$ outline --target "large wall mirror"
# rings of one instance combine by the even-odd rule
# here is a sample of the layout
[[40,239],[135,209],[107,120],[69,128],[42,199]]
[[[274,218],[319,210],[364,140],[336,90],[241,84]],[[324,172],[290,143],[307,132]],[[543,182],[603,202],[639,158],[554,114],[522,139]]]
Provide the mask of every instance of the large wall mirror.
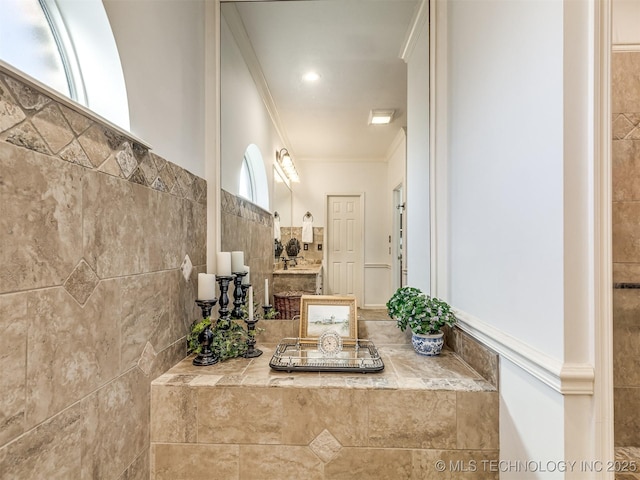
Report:
[[279,222],[281,228],[291,227],[292,223],[293,198],[291,188],[283,174],[274,165],[273,176],[273,207],[274,215],[277,215]]

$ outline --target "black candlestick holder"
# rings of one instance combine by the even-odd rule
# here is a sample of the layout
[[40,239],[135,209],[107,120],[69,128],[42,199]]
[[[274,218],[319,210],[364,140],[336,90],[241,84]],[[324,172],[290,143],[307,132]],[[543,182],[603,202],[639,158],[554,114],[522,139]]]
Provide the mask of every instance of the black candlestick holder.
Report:
[[216,279],[219,284],[220,293],[219,302],[219,328],[227,331],[230,327],[231,317],[231,313],[228,308],[229,302],[228,290],[229,290],[230,283],[233,278],[232,276],[216,276]]
[[234,300],[234,307],[231,314],[232,317],[238,319],[243,317],[241,308],[244,303],[244,298],[242,288],[242,282],[243,278],[247,275],[247,272],[234,272],[233,275],[234,286],[235,286],[233,294]]
[[271,305],[263,305],[263,313],[264,311],[263,318],[265,318],[266,320],[267,317],[271,312],[273,308],[273,306]]
[[247,293],[251,284],[244,284],[244,282],[241,286],[242,292],[242,300],[243,304],[245,304],[247,299]]
[[[247,335],[248,337],[246,342],[247,346],[247,351],[242,355],[246,358],[253,358],[258,357],[264,353],[260,350],[255,348],[256,341],[255,336],[255,328],[258,319],[254,317],[251,321],[248,316],[244,320],[247,325]],[[253,309],[253,304],[248,307]]]
[[[219,358],[215,351],[211,347],[213,340],[213,332],[211,328],[211,323],[199,334],[198,338],[201,348],[200,352],[194,359],[192,363],[196,366],[203,366],[212,365],[218,362]],[[203,319],[207,318],[211,318],[211,311],[217,300],[215,298],[211,300],[196,300],[196,304],[201,308]]]

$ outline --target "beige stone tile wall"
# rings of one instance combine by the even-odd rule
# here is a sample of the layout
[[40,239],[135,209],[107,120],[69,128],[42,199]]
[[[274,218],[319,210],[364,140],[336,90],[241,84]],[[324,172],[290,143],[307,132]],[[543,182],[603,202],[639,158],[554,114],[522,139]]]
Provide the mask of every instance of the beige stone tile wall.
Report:
[[213,472],[223,479],[312,479],[327,480],[360,478],[391,479],[498,479],[498,473],[488,462],[497,463],[499,444],[499,393],[450,352],[429,360],[417,356],[409,345],[380,347],[385,360],[385,373],[364,375],[273,372],[267,365],[275,346],[259,344],[266,354],[253,360],[233,359],[211,367],[194,367],[188,358],[152,383],[151,426],[151,448],[152,480],[205,479]]
[[0,72],[0,365],[0,477],[10,479],[42,478],[71,479],[149,479],[149,440],[150,382],[186,356],[185,337],[191,322],[201,314],[194,304],[197,274],[185,281],[178,267],[187,253],[198,271],[205,270],[206,212],[206,181],[159,157],[96,118],[65,106],[22,80]]
[[261,306],[264,302],[264,280],[268,277],[271,295],[273,291],[273,260],[274,256],[273,217],[269,212],[243,198],[234,195],[221,189],[221,245],[222,251],[245,251],[245,262],[250,268],[250,282],[253,286],[254,294],[254,302]]
[[640,288],[619,288],[625,286],[640,286],[640,79],[640,52],[613,52],[612,57],[612,88],[613,138],[612,142],[613,212],[613,278],[615,287],[613,295],[614,406],[615,445],[619,447],[640,447],[640,351]]

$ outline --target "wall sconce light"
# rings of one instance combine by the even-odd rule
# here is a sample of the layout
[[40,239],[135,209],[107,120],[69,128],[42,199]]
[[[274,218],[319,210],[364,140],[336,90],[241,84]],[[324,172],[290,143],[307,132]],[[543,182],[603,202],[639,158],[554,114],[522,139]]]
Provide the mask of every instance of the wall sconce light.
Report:
[[300,182],[299,177],[293,161],[287,149],[283,147],[281,150],[276,152],[276,158],[278,163],[282,169],[289,180],[293,182]]

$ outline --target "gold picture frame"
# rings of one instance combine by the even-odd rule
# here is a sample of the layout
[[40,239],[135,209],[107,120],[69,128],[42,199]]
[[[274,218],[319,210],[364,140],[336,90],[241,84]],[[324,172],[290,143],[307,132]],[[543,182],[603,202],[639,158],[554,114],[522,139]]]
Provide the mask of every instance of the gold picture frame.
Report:
[[319,338],[325,331],[333,330],[339,333],[342,338],[349,340],[357,340],[357,313],[356,298],[352,296],[316,295],[304,295],[301,297],[300,338]]

